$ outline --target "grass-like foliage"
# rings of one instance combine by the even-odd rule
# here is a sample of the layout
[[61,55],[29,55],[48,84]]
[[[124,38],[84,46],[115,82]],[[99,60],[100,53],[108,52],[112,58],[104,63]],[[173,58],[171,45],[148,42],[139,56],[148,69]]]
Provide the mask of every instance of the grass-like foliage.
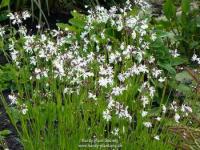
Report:
[[[0,87],[2,91],[1,98],[12,123],[17,131],[24,149],[31,150],[35,150],[39,149],[43,150],[72,150],[81,149],[81,147],[103,149],[115,148],[116,149],[138,149],[151,150],[174,149],[174,145],[179,145],[182,141],[179,137],[172,134],[175,125],[186,125],[191,124],[190,119],[193,112],[191,107],[184,101],[173,95],[175,90],[171,87],[179,87],[181,91],[188,91],[188,87],[178,84],[182,74],[176,77],[176,67],[186,62],[180,56],[176,50],[169,50],[162,36],[150,23],[152,15],[148,10],[150,6],[145,2],[141,3],[139,2],[133,7],[128,0],[123,8],[112,7],[108,10],[103,7],[98,6],[88,11],[88,15],[81,14],[76,11],[72,12],[73,17],[68,24],[57,23],[58,30],[52,30],[42,31],[32,35],[28,34],[26,28],[22,25],[22,21],[31,16],[28,12],[9,14],[10,20],[18,28],[8,27],[4,27],[0,28],[1,47],[6,57],[10,64],[1,68],[0,73],[0,77],[4,78]],[[9,87],[12,93],[7,97],[3,96],[3,91]],[[13,75],[6,78],[8,73]],[[7,98],[11,103],[5,102]],[[196,82],[192,84],[195,86]]]

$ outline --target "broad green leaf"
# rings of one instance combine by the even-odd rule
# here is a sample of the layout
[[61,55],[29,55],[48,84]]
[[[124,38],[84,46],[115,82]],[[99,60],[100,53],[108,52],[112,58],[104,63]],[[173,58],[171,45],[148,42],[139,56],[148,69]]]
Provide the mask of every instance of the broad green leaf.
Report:
[[192,89],[188,86],[184,84],[179,84],[177,88],[177,91],[181,92],[185,94],[190,94],[192,91]]
[[0,131],[0,135],[3,136],[9,135],[11,132],[10,130],[2,130],[4,131]]
[[175,77],[177,81],[182,82],[185,80],[193,80],[193,79],[189,73],[185,71],[183,71],[181,72],[176,74],[176,77]]
[[66,30],[65,31],[67,30],[76,32],[79,30],[74,27],[69,25],[70,24],[60,23],[56,23],[57,27],[58,27],[62,30]]
[[162,68],[168,71],[170,74],[175,75],[176,74],[176,70],[169,64],[161,63],[158,62],[158,65]]
[[172,67],[173,66],[177,66],[182,64],[187,63],[187,60],[183,58],[179,57],[175,57],[177,58],[173,58],[171,62]]
[[73,17],[73,18],[69,20],[69,23],[76,27],[81,28],[83,28],[85,26],[86,22],[85,23],[86,20],[85,15],[81,14],[76,11],[72,11],[71,13]]
[[173,19],[176,15],[176,8],[173,3],[172,0],[166,0],[166,2],[165,2],[163,7],[164,13],[168,20],[169,19]]

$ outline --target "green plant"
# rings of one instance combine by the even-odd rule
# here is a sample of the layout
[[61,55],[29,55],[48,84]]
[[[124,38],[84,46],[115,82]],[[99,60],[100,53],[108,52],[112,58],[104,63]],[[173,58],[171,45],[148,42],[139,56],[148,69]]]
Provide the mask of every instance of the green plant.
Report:
[[158,19],[157,24],[158,29],[165,31],[165,35],[164,35],[166,43],[168,43],[169,47],[171,47],[171,49],[178,49],[179,52],[189,60],[191,60],[193,53],[199,54],[200,50],[199,49],[200,25],[199,27],[200,20],[199,1],[183,0],[176,5],[174,1],[170,0],[166,0],[164,4],[163,9],[165,17],[162,17]]
[[0,22],[5,20],[9,18],[8,17],[7,15],[10,11],[10,6],[9,8],[10,0],[2,0],[0,4]]
[[[168,37],[168,33],[159,31],[150,23],[152,15],[142,6],[132,8],[131,2],[127,1],[125,7],[121,8],[113,7],[109,10],[105,9],[104,7],[98,6],[90,10],[88,15],[82,14],[76,11],[71,12],[73,17],[68,23],[57,23],[59,30],[46,31],[33,35],[28,35],[22,30],[17,31],[12,28],[8,34],[8,38],[1,37],[8,46],[4,50],[5,54],[12,60],[10,65],[3,67],[0,74],[3,79],[0,88],[1,91],[9,87],[11,92],[7,98],[1,92],[1,98],[11,121],[18,133],[24,149],[53,149],[78,149],[85,146],[89,149],[90,146],[101,148],[106,145],[108,149],[110,145],[115,148],[129,149],[133,147],[135,149],[174,149],[172,141],[175,145],[182,142],[179,138],[168,132],[168,127],[179,124],[186,125],[189,120],[188,116],[192,114],[192,108],[185,102],[180,102],[180,99],[171,94],[172,88],[176,88],[180,82],[182,85],[182,75],[185,79],[185,74],[177,74],[176,68],[183,64],[187,61],[176,53],[169,51],[171,44],[165,45],[165,41]],[[12,86],[7,84],[6,76],[9,76],[8,81],[12,81]],[[181,86],[181,90],[189,89]],[[106,139],[115,141],[107,142]],[[16,20],[11,17],[12,22]],[[7,103],[6,98],[11,102]],[[176,80],[171,79],[176,77]],[[21,27],[19,22],[18,26]]]
[[0,132],[0,147],[4,149],[8,148],[6,143],[5,140],[6,136],[7,136],[12,133],[10,132],[12,131],[7,130],[3,130],[1,131]]

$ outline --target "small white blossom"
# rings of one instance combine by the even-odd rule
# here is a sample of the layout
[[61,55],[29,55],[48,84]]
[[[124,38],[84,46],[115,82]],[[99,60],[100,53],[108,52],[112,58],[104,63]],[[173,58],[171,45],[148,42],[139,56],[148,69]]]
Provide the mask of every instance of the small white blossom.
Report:
[[171,55],[175,58],[179,56],[180,56],[180,55],[177,50],[177,49],[173,50],[170,51]]
[[156,117],[155,119],[158,121],[162,120],[161,119],[161,117]]
[[125,89],[126,91],[126,88],[124,87],[114,87],[112,90],[111,94],[116,95],[114,96],[118,96],[122,94]]
[[24,11],[23,13],[22,11],[22,17],[25,21],[28,17],[29,19],[31,15],[30,14],[28,11]]
[[97,100],[97,99],[96,95],[93,94],[89,92],[88,94],[88,98],[95,100]]
[[141,113],[142,117],[143,117],[147,116],[148,112],[146,111],[142,111],[142,115]]
[[114,130],[110,132],[114,135],[117,136],[118,136],[119,132],[119,128],[114,128]]
[[107,110],[103,111],[103,118],[107,121],[111,120],[111,117],[110,112],[107,108]]
[[177,112],[174,117],[175,120],[178,124],[179,122],[180,116]]
[[24,104],[20,107],[22,108],[21,111],[24,116],[27,112],[28,110],[28,109],[27,105]]
[[166,77],[161,77],[157,80],[162,83],[166,80]]
[[150,128],[152,127],[152,123],[150,122],[145,122],[143,123],[145,127]]
[[156,136],[154,136],[155,141],[156,140],[160,140],[160,138],[157,134]]
[[4,27],[0,27],[0,37],[3,37],[5,34],[5,28]]
[[166,106],[164,104],[162,107],[162,112],[165,114],[167,110]]
[[17,97],[13,94],[9,94],[11,95],[8,95],[9,100],[11,101],[11,105],[17,104]]

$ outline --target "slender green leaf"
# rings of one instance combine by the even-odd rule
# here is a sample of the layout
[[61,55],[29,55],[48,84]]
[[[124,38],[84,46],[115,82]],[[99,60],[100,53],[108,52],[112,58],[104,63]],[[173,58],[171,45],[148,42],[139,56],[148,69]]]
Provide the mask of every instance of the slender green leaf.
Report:
[[176,8],[173,3],[172,0],[166,0],[166,2],[165,2],[163,7],[165,16],[168,18],[166,19],[173,19],[176,15]]
[[190,10],[190,0],[182,0],[181,6],[183,13],[188,13]]
[[0,3],[0,8],[6,7],[9,6],[10,2],[10,0],[2,0],[1,5]]

